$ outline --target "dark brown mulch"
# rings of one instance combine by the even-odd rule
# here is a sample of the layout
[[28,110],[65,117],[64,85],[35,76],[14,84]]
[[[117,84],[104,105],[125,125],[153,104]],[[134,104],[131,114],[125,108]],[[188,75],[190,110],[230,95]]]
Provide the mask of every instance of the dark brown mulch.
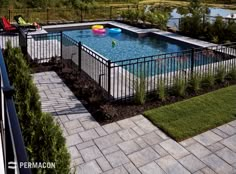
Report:
[[112,102],[106,101],[106,96],[107,96],[106,92],[95,83],[88,75],[83,72],[78,73],[70,69],[63,68],[63,71],[58,65],[54,66],[50,64],[44,65],[33,65],[32,68],[33,72],[55,71],[75,95],[84,105],[97,121],[102,125],[140,114],[149,109],[150,109],[166,105],[180,101],[185,100],[192,97],[200,95],[231,85],[236,84],[236,81],[227,81],[227,80],[223,83],[217,83],[214,87],[210,88],[205,88],[199,91],[197,94],[192,92],[188,91],[188,94],[184,97],[168,96],[165,101],[161,101],[156,98],[152,96],[152,97],[148,96],[149,100],[143,105],[138,105],[131,102],[124,101],[122,102]]

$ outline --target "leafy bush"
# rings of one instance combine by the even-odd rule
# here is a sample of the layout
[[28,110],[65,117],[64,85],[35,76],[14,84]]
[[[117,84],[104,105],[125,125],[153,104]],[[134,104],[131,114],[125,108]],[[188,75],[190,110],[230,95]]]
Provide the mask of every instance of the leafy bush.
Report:
[[30,70],[19,48],[11,48],[11,46],[8,42],[7,47],[4,53],[5,58],[8,70],[10,80],[15,90],[14,100],[15,100],[16,109],[22,131],[23,136],[25,144],[29,158],[29,161],[40,162],[55,162],[56,168],[54,169],[34,169],[32,173],[52,173],[65,174],[70,172],[70,157],[67,151],[65,144],[65,140],[62,135],[62,133],[58,125],[55,124],[51,115],[42,113],[41,108],[40,98],[36,87],[33,82],[32,78],[30,74]]
[[135,95],[134,97],[135,103],[140,104],[144,104],[146,100],[146,82],[145,75],[142,73],[140,77],[136,79],[135,83],[134,81],[135,87]]
[[190,82],[190,86],[192,90],[196,93],[197,92],[201,89],[201,80],[202,80],[200,75],[196,74],[194,74],[191,79]]
[[224,66],[220,66],[217,70],[216,79],[218,81],[222,83],[223,83],[225,79],[227,74],[226,71],[225,67]]
[[164,101],[166,97],[165,85],[163,81],[161,81],[156,85],[158,85],[158,89],[157,89],[156,93],[158,97],[161,101]]
[[178,77],[175,79],[174,86],[174,91],[175,95],[179,96],[183,96],[181,97],[185,96],[186,91],[187,87],[186,81],[183,79]]

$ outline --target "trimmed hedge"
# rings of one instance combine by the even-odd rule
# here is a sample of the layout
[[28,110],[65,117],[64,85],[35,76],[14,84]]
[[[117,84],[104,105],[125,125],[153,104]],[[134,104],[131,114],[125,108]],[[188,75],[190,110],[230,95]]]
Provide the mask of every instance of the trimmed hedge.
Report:
[[4,52],[4,56],[7,66],[8,70],[9,78],[15,90],[14,98],[17,112],[23,136],[29,159],[29,161],[36,162],[55,162],[56,168],[54,169],[34,169],[33,172],[38,174],[45,173],[50,173],[65,174],[70,173],[70,156],[65,145],[65,140],[63,136],[60,127],[53,120],[52,115],[42,112],[41,107],[40,98],[36,87],[33,82],[32,78],[30,74],[30,69],[25,60],[20,48],[12,48],[10,43],[8,43],[7,48]]

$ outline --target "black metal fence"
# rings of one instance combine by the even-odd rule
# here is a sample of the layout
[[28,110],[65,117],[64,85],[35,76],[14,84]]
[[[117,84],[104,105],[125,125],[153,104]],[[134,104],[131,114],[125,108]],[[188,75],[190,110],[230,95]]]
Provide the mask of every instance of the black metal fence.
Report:
[[167,89],[171,89],[176,80],[182,78],[186,83],[195,74],[199,75],[202,79],[209,73],[215,75],[219,69],[223,67],[227,71],[235,67],[236,55],[236,43],[232,43],[223,45],[219,45],[206,48],[194,48],[180,52],[170,53],[150,56],[118,61],[113,61],[109,60],[82,43],[78,42],[72,38],[61,32],[57,33],[52,33],[32,35],[25,35],[23,41],[20,41],[20,46],[24,45],[27,54],[31,60],[37,63],[46,63],[50,62],[61,61],[64,69],[72,69],[76,72],[83,71],[89,76],[108,93],[110,99],[115,100],[126,100],[133,97],[136,92],[136,86],[142,77],[145,77],[145,92],[150,93],[158,89],[160,83],[164,84]]
[[120,15],[123,10],[128,9],[137,8],[137,5],[121,5],[119,6],[103,6],[85,7],[81,7],[76,9],[60,8],[61,9],[55,8],[51,9],[51,8],[42,9],[38,8],[16,9],[0,9],[0,16],[6,16],[11,22],[15,21],[14,16],[18,15],[22,15],[27,21],[32,22],[36,22],[42,24],[54,24],[58,23],[79,22],[90,21],[97,20],[95,21],[102,20],[108,20],[117,19]]
[[4,163],[5,173],[31,174],[31,170],[32,169],[19,167],[20,163],[28,162],[27,155],[20,127],[18,118],[16,113],[15,106],[13,99],[13,92],[14,90],[10,85],[7,72],[6,69],[5,63],[2,55],[2,51],[0,49],[0,83],[1,87],[0,96],[1,103],[0,108],[1,108],[0,123],[0,133],[2,138],[2,142],[0,139],[0,143],[3,142],[2,147],[3,147],[2,152],[3,150],[3,157],[0,156],[0,159],[4,160]]
[[[201,18],[202,24],[204,27],[207,23],[211,23],[211,24],[215,22],[217,18],[221,18],[223,22],[228,23],[232,23],[232,22],[236,23],[236,19],[235,18],[231,18],[218,16],[204,16]],[[180,30],[181,20],[181,18],[177,18],[171,17],[168,22],[167,25],[169,28],[177,30]]]
[[163,83],[167,89],[171,89],[177,79],[182,79],[187,83],[195,73],[201,78],[208,76],[209,74],[216,75],[219,69],[222,68],[227,72],[236,67],[236,43],[215,46],[204,48],[194,48],[180,52],[156,55],[151,56],[118,61],[111,61],[107,59],[81,43],[76,41],[64,34],[62,34],[62,61],[68,60],[73,64],[76,70],[85,72],[103,88],[108,92],[110,98],[114,100],[120,100],[118,99],[126,100],[133,97],[136,91],[136,84],[140,81],[140,77],[144,77],[146,92],[150,93],[158,89],[160,83]]
[[[61,34],[63,33],[50,33],[44,34],[32,35],[29,33],[27,34],[26,34],[20,42],[21,42],[21,46],[24,45],[28,56],[33,62],[40,63],[46,63],[50,61],[52,61],[60,59],[61,55]],[[21,32],[20,35],[24,34],[24,32]]]
[[7,41],[10,41],[12,45],[12,47],[19,47],[19,34],[17,33],[6,33],[2,32],[1,34],[0,32],[0,48],[1,48],[5,49],[6,47]]

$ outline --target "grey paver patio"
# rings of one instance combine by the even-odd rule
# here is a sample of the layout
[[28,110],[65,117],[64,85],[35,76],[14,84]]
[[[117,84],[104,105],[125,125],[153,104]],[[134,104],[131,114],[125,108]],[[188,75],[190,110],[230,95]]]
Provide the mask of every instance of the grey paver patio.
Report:
[[154,173],[181,174],[189,173],[202,174],[209,174],[236,173],[236,120],[219,127],[178,143],[166,136],[161,130],[157,128],[148,120],[144,116],[139,115],[113,123],[102,126],[99,125],[81,103],[73,94],[57,75],[55,72],[44,72],[33,75],[35,84],[38,88],[41,98],[42,110],[49,112],[53,115],[55,121],[59,123],[66,141],[67,147],[71,155],[71,167],[76,168],[76,174],[97,174],[101,173],[110,174],[150,174]]

